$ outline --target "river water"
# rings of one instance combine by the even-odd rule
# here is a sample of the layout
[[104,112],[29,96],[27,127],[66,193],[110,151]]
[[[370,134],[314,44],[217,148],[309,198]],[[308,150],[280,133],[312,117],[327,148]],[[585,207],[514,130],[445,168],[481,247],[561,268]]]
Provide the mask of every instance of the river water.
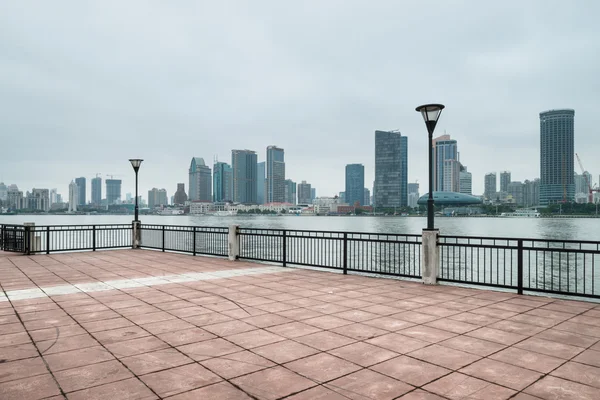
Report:
[[[208,216],[171,216],[143,215],[140,219],[146,224],[224,227],[234,224],[249,228],[291,229],[381,233],[420,234],[422,229],[426,227],[426,217],[406,217],[342,216],[336,217],[314,216],[231,216],[224,217]],[[440,217],[435,220],[436,227],[440,229],[442,235],[456,235],[567,240],[585,240],[600,241],[600,219],[592,218],[564,218],[556,219],[536,218],[500,218],[462,217],[458,218]],[[129,224],[133,219],[131,215],[0,215],[0,224],[21,224],[25,222],[33,222],[37,225],[80,225],[103,224]]]

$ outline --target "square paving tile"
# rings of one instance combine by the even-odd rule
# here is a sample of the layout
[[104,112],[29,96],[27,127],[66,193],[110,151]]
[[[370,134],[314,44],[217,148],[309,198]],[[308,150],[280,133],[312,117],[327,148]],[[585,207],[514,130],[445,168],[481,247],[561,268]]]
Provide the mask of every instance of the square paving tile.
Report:
[[285,338],[262,329],[257,329],[257,330],[241,333],[225,337],[227,340],[232,342],[244,348],[249,349],[285,340]]
[[374,338],[388,333],[388,331],[381,329],[368,325],[360,323],[356,323],[354,324],[348,325],[333,329],[330,331],[338,333],[342,335],[347,336],[356,340],[365,340]]
[[128,327],[93,333],[96,340],[105,345],[116,343],[123,341],[150,336],[150,333],[141,328],[137,326]]
[[145,385],[137,379],[133,378],[103,385],[75,392],[69,394],[69,400],[95,400],[118,399],[125,399],[148,400],[158,399],[146,385]]
[[294,338],[307,335],[321,331],[321,329],[313,326],[302,323],[302,322],[296,321],[268,328],[266,330],[273,333],[286,338]]
[[177,395],[169,398],[169,400],[199,400],[203,399],[212,400],[251,400],[251,398],[246,394],[232,385],[226,382],[217,383]]
[[121,360],[135,375],[142,375],[191,363],[194,361],[173,348],[168,348],[123,358]]
[[514,345],[518,348],[532,351],[551,356],[564,359],[570,359],[583,351],[585,349],[581,348],[543,339],[536,337],[532,337]]
[[592,337],[581,335],[580,334],[552,329],[549,329],[534,336],[534,337],[556,342],[568,345],[577,347],[586,348],[592,345],[598,341],[598,339]]
[[286,400],[346,400],[353,398],[349,396],[342,395],[324,387],[325,386],[317,386],[304,391],[286,398]]
[[157,335],[160,339],[172,346],[179,346],[216,338],[216,336],[200,328],[192,328],[184,330],[165,333]]
[[422,386],[451,372],[450,370],[405,356],[401,356],[376,365],[370,368],[375,371],[415,386]]
[[325,385],[326,387],[351,399],[392,400],[402,395],[413,389],[413,387],[397,380],[367,369],[362,370],[340,378]]
[[600,367],[600,351],[589,349],[581,353],[572,360],[572,361],[597,367]]
[[347,320],[331,315],[326,315],[304,320],[302,322],[321,329],[327,329],[327,330],[336,328],[348,325],[353,324],[353,321]]
[[455,372],[436,381],[425,386],[424,389],[440,395],[452,400],[461,400],[465,399],[472,400],[505,400],[517,393],[513,390],[500,386],[469,376]]
[[54,380],[50,374],[46,374],[33,377],[10,381],[4,383],[0,383],[0,399],[12,400],[31,399],[40,399],[56,395],[60,395],[60,391]]
[[542,376],[542,374],[512,365],[489,359],[483,359],[479,361],[459,371],[459,372],[494,383],[516,390],[521,390],[533,383]]
[[490,356],[489,358],[506,363],[543,373],[548,373],[556,368],[565,362],[565,360],[535,352],[525,350],[519,348],[511,347]]
[[16,360],[34,357],[38,356],[38,352],[36,348],[30,342],[25,344],[15,345],[14,346],[0,347],[0,358],[4,362],[14,361]]
[[273,361],[279,364],[287,363],[291,361],[318,353],[318,350],[303,344],[290,340],[286,340],[253,349],[253,352]]
[[200,362],[204,366],[223,378],[228,379],[234,378],[243,375],[261,370],[267,368],[274,367],[274,363],[264,358],[249,351],[245,350],[240,352],[225,355],[208,359]]
[[408,354],[411,357],[450,369],[455,370],[479,360],[482,357],[469,353],[436,344],[414,351]]
[[44,355],[44,358],[53,372],[62,370],[75,368],[107,361],[110,361],[115,359],[107,350],[100,346],[96,346],[64,352]]
[[228,341],[221,338],[215,338],[217,339],[212,339],[185,345],[177,347],[180,351],[196,361],[202,361],[213,357],[217,357],[241,351],[244,349]]
[[525,392],[534,396],[540,399],[561,400],[565,399],[582,400],[596,400],[600,398],[600,389],[552,376],[547,376],[525,389]]
[[437,395],[418,389],[416,390],[411,392],[405,395],[400,397],[399,400],[447,400],[447,398],[443,398]]
[[373,365],[398,356],[400,354],[363,342],[359,342],[329,351],[329,353],[346,360],[361,366],[366,367]]
[[162,397],[165,397],[199,388],[221,381],[221,378],[202,366],[197,364],[191,364],[145,375],[139,378],[153,390]]
[[423,324],[426,326],[447,331],[458,334],[463,334],[470,331],[480,328],[480,325],[471,324],[464,322],[453,320],[449,318],[443,318]]
[[236,378],[232,380],[232,383],[238,386],[246,392],[261,399],[274,400],[299,392],[317,385],[316,383],[282,367],[274,367]]
[[241,319],[245,322],[259,328],[265,328],[284,324],[292,321],[291,320],[276,314],[272,314],[268,313],[270,314],[265,314]]
[[285,364],[285,367],[299,374],[317,382],[323,383],[361,369],[362,367],[326,353],[321,353]]
[[528,338],[528,336],[523,335],[504,331],[487,327],[482,327],[480,329],[468,332],[465,335],[498,343],[506,345],[512,345],[523,340]]
[[210,325],[205,325],[202,329],[212,333],[219,336],[225,336],[232,335],[253,330],[257,329],[256,326],[251,325],[245,322],[237,320],[229,321]]
[[20,360],[0,363],[0,383],[10,381],[26,378],[33,376],[46,374],[47,370],[42,359],[38,357]]
[[107,349],[118,358],[126,357],[144,353],[169,347],[168,344],[154,336],[149,336],[145,337],[129,340],[127,340],[117,343],[106,344]]
[[367,343],[387,349],[400,354],[405,354],[424,347],[430,345],[430,343],[425,341],[394,333],[388,333],[390,334],[383,335],[376,338],[365,341]]
[[384,317],[379,317],[374,319],[368,320],[363,322],[363,324],[371,326],[393,332],[401,330],[415,325],[414,323],[386,316],[382,316]]
[[132,377],[133,375],[117,361],[108,361],[94,364],[61,371],[54,373],[56,379],[66,393],[117,381]]
[[450,338],[456,336],[454,333],[430,327],[422,325],[419,325],[402,330],[397,333],[431,343],[436,343]]
[[325,351],[344,346],[349,344],[355,342],[355,340],[345,336],[340,335],[336,333],[327,331],[322,331],[316,333],[296,338],[295,340],[302,343],[322,351]]
[[551,373],[551,375],[577,382],[600,389],[600,368],[589,365],[577,363],[578,362],[568,362]]

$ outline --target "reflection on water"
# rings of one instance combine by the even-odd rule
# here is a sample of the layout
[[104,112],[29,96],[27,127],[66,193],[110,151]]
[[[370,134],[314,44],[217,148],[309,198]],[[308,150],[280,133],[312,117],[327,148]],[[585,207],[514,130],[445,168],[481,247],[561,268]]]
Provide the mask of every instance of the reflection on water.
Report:
[[[250,216],[217,217],[211,216],[141,216],[142,222],[149,224],[215,226],[223,227],[233,224],[238,224],[243,227],[256,228],[316,230],[410,234],[419,234],[426,225],[426,217],[358,217]],[[600,241],[600,219],[586,218],[564,219],[474,218],[456,218],[440,217],[435,220],[435,224],[443,234],[450,235],[512,237],[569,240],[591,240]],[[132,216],[104,215],[95,216],[89,215],[70,216],[66,215],[54,216],[50,215],[0,216],[0,223],[11,224],[20,224],[24,222],[34,222],[39,225],[131,223]]]

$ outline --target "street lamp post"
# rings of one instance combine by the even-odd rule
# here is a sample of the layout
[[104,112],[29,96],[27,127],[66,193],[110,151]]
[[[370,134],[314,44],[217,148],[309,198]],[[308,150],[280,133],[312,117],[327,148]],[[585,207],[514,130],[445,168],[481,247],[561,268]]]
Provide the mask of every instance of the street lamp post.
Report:
[[433,154],[432,150],[433,146],[433,133],[440,115],[445,106],[441,104],[425,104],[427,105],[422,105],[416,108],[416,111],[421,113],[424,119],[428,132],[429,140],[428,144],[429,162],[429,193],[427,203],[427,230],[434,230],[434,210],[433,187]]
[[143,160],[141,159],[129,159],[130,162],[134,170],[135,174],[135,209],[134,207],[135,216],[133,224],[134,227],[133,232],[134,237],[133,244],[133,248],[138,248],[140,243],[141,233],[139,223],[139,215],[138,192],[138,172],[141,164]]

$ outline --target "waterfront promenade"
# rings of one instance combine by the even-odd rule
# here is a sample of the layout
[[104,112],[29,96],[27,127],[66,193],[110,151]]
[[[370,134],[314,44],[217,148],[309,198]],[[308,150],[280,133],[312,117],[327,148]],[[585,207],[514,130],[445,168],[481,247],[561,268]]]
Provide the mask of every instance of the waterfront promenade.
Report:
[[592,303],[449,286],[426,286],[417,282],[358,276],[145,250],[116,250],[28,256],[0,253],[0,399],[263,399],[335,399],[471,400],[600,399],[600,304]]

